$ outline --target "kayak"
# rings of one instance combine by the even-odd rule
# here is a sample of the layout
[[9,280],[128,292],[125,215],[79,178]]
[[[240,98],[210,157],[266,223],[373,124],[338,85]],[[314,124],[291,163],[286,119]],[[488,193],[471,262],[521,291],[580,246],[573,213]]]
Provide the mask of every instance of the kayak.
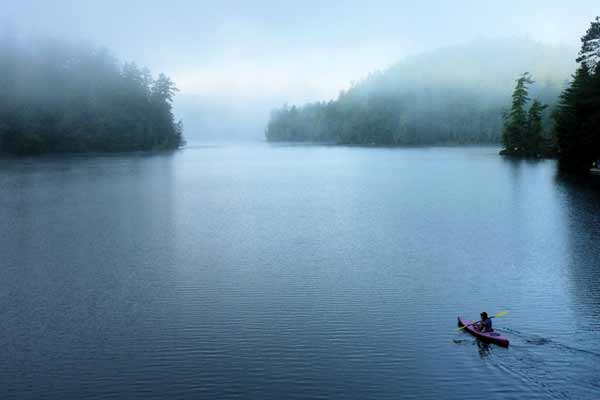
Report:
[[459,316],[458,321],[459,326],[466,326],[465,330],[484,341],[494,343],[504,347],[508,347],[509,343],[508,339],[497,332],[481,332],[475,329],[471,324],[477,321],[471,321]]

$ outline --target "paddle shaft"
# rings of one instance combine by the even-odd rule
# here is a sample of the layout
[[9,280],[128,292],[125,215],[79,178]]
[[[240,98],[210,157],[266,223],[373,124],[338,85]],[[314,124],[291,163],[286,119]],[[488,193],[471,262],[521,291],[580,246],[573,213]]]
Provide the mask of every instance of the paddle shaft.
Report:
[[[459,328],[461,329],[458,330],[461,330],[469,326],[471,326],[479,323],[483,321],[484,320],[479,320],[479,321],[471,323],[472,324],[465,325]],[[490,319],[497,317],[496,316],[496,315],[489,317],[487,318]]]

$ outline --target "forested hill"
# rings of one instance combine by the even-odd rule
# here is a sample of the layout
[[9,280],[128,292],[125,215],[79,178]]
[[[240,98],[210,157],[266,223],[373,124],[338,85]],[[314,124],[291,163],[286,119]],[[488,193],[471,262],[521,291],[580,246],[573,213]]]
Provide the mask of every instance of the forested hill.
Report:
[[172,100],[177,89],[172,81],[162,73],[155,79],[147,69],[138,68],[134,63],[121,64],[108,51],[87,45],[40,37],[23,37],[14,33],[0,32],[0,153],[8,153],[21,155],[60,152],[123,151],[178,148],[182,143],[182,125],[174,120],[172,109]]
[[464,45],[441,49],[407,59],[383,71],[374,73],[340,94],[336,100],[283,107],[272,112],[266,131],[266,138],[271,141],[300,141],[390,145],[460,143],[500,143],[504,111],[510,106],[509,101],[516,77],[528,70],[538,81],[530,94],[548,104],[554,104],[573,71],[575,50],[563,47],[550,47],[528,40],[505,40],[481,40]]

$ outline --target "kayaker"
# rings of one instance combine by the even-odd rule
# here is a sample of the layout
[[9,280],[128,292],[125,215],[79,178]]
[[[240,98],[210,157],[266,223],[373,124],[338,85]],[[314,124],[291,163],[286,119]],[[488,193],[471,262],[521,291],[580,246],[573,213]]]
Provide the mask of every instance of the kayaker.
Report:
[[489,318],[487,312],[484,312],[480,313],[481,321],[477,323],[474,326],[475,329],[481,332],[491,332],[493,331],[491,318]]

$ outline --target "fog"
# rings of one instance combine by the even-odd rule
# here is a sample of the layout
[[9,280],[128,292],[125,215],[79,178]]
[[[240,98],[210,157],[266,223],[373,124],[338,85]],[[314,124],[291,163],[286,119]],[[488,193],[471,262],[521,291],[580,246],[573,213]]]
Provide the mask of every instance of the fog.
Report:
[[[506,39],[508,43],[532,41],[562,52],[565,59],[575,59],[580,37],[597,12],[596,1],[508,1],[493,3],[470,1],[433,1],[411,2],[383,1],[366,3],[357,1],[323,3],[318,1],[290,2],[267,1],[239,2],[232,1],[208,2],[187,0],[171,1],[46,1],[23,0],[4,2],[0,11],[0,23],[28,34],[46,35],[108,47],[121,61],[134,61],[156,73],[165,72],[180,89],[174,104],[174,112],[184,123],[188,143],[210,140],[263,140],[270,111],[283,105],[335,99],[340,92],[374,71],[384,70],[403,60],[417,60],[420,54],[430,54],[440,48],[446,49],[492,39]],[[515,54],[515,64],[505,57],[503,64],[524,67],[522,54]],[[551,70],[543,65],[546,60],[539,60],[528,69]],[[563,79],[566,71],[562,68],[552,78]]]

